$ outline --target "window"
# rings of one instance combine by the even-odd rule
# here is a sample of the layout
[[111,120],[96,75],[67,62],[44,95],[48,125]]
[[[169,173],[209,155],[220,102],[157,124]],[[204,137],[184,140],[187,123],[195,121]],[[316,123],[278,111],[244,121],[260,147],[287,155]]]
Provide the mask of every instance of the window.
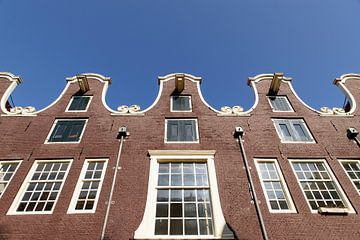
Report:
[[46,143],[67,143],[71,142],[76,143],[80,142],[80,141],[87,119],[66,119],[62,120],[56,120],[48,137]]
[[71,160],[52,161],[42,160],[37,160],[33,165],[13,203],[9,210],[9,214],[51,214],[57,201],[71,164]]
[[91,96],[73,96],[71,100],[69,106],[68,104],[67,111],[70,111],[83,112],[87,111],[89,105],[90,99],[91,101]]
[[166,119],[166,123],[165,134],[166,137],[165,142],[186,142],[184,143],[189,142],[187,143],[199,142],[198,137],[197,120],[195,119]]
[[198,150],[198,151],[154,150],[149,151],[151,159],[147,201],[144,215],[141,223],[135,234],[135,238],[160,239],[165,239],[170,237],[181,238],[211,239],[221,237],[223,227],[225,226],[225,222],[220,205],[213,159],[215,151]]
[[4,193],[7,186],[11,180],[17,169],[20,163],[20,161],[0,161],[0,199],[3,194]]
[[346,198],[335,178],[327,165],[324,160],[320,160],[308,161],[304,160],[298,161],[294,160],[292,163],[293,172],[294,171],[299,183],[302,190],[312,211],[312,212],[316,212],[322,208],[337,208],[346,209],[350,212],[354,212],[350,204]]
[[191,97],[189,96],[172,96],[171,99],[171,111],[174,112],[190,112],[192,111],[191,102]]
[[95,212],[102,185],[106,169],[107,159],[87,159],[84,164],[77,184],[69,208],[68,213],[93,213]]
[[360,160],[344,160],[340,162],[346,172],[348,176],[359,193],[360,195]]
[[276,128],[278,134],[282,142],[286,143],[297,142],[306,142],[313,143],[315,142],[310,133],[305,123],[302,119],[273,119],[274,124]]
[[291,198],[284,179],[277,162],[275,159],[256,159],[256,165],[258,173],[268,206],[270,212],[296,212],[293,202]]
[[293,110],[286,96],[269,96],[268,98],[271,106],[273,110],[273,111],[278,112],[293,112]]

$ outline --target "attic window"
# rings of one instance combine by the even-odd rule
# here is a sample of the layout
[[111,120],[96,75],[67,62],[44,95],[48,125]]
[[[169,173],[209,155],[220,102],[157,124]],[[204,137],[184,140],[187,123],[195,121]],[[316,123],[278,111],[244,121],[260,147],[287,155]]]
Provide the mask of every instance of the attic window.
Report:
[[171,111],[174,112],[191,112],[192,110],[191,101],[191,97],[189,96],[171,96]]
[[90,99],[91,101],[91,96],[73,96],[67,109],[67,111],[79,111],[83,112],[87,111],[89,105]]

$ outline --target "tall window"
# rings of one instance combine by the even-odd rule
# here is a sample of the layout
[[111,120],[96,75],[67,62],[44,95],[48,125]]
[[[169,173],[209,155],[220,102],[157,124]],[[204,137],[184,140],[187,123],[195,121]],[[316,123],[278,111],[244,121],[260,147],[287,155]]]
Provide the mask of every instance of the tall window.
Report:
[[198,135],[197,120],[195,119],[166,119],[166,123],[165,134],[166,137],[165,142],[187,142],[191,143],[194,142],[198,142]]
[[312,211],[315,212],[321,207],[332,208],[340,208],[349,209],[349,211],[353,211],[350,204],[347,200],[340,187],[333,176],[325,162],[326,161],[321,160],[315,161],[304,161],[306,160],[298,161],[292,161],[292,166],[301,188]]
[[158,239],[170,238],[183,239],[193,238],[196,239],[209,239],[220,238],[225,225],[225,221],[221,210],[220,201],[217,188],[216,175],[214,165],[214,158],[215,151],[201,150],[175,151],[177,150],[149,150],[151,161],[147,200],[145,212],[141,223],[135,234],[135,238]]
[[67,143],[71,142],[76,143],[80,142],[81,137],[84,129],[84,127],[87,121],[86,119],[63,119],[61,120],[56,120],[48,137],[46,143]]
[[93,213],[95,212],[101,189],[106,169],[107,159],[87,159],[84,164],[70,204],[69,208],[68,213]]
[[71,162],[71,160],[53,161],[38,160],[33,165],[23,184],[14,201],[9,211],[9,214],[39,214],[52,213],[53,210],[56,203],[69,170]]
[[256,166],[258,171],[262,186],[268,206],[271,212],[296,212],[295,208],[288,190],[286,185],[282,174],[276,160],[274,159],[256,159]]
[[172,96],[171,99],[171,111],[176,112],[191,112],[192,109],[191,104],[191,97],[189,96]]
[[273,119],[274,124],[276,128],[278,134],[282,142],[288,143],[295,142],[307,142],[314,143],[314,140],[305,123],[302,119]]
[[89,105],[90,99],[91,101],[91,96],[73,96],[71,100],[69,105],[68,106],[67,111],[87,111]]
[[206,163],[186,162],[182,163],[176,162],[159,163],[159,170],[157,192],[155,235],[213,235],[213,222],[212,218],[210,194],[207,167]]
[[273,111],[284,112],[293,112],[293,110],[286,96],[269,96],[268,98],[271,106],[273,110]]
[[20,163],[20,161],[0,161],[0,199],[3,194],[7,186],[11,180],[17,169]]
[[342,160],[341,163],[346,172],[348,176],[359,193],[360,195],[360,160]]

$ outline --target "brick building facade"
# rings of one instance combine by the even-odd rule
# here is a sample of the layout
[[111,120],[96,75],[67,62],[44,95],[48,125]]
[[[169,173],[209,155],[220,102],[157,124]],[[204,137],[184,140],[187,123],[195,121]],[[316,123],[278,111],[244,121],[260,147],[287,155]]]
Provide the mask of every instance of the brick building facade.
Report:
[[0,128],[1,137],[0,162],[0,239],[292,239],[359,239],[360,181],[360,149],[355,130],[360,128],[359,109],[357,105],[360,99],[360,74],[345,74],[333,82],[347,95],[348,103],[345,110],[322,108],[319,112],[303,103],[292,88],[291,79],[279,74],[265,74],[249,78],[248,83],[255,91],[255,103],[247,112],[240,107],[223,107],[220,112],[208,105],[202,96],[200,89],[201,79],[188,74],[172,74],[159,78],[159,93],[153,104],[143,111],[137,106],[121,106],[116,111],[109,108],[105,101],[106,91],[112,79],[96,74],[84,74],[67,79],[67,86],[54,103],[39,111],[31,107],[11,107],[7,100],[21,79],[9,73],[0,73],[0,91],[1,105]]

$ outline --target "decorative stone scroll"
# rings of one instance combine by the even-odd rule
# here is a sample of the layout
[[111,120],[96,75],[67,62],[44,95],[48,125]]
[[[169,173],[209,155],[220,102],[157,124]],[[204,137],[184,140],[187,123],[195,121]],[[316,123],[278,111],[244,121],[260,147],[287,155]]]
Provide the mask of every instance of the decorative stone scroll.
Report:
[[124,114],[129,113],[136,113],[140,111],[141,109],[139,105],[131,105],[130,107],[126,105],[122,105],[117,108],[117,111]]
[[225,106],[221,107],[221,112],[225,114],[239,114],[243,113],[244,110],[243,107],[239,106],[233,106],[232,108],[228,106]]
[[25,107],[21,107],[17,106],[19,107],[14,107],[10,109],[10,113],[14,115],[22,115],[31,114],[35,112],[37,110],[34,107],[30,106]]
[[331,109],[332,108],[326,107],[322,107],[321,106],[320,111],[322,114],[326,114],[331,115],[331,114],[338,115],[342,115],[346,114],[346,111],[342,108],[335,107]]

